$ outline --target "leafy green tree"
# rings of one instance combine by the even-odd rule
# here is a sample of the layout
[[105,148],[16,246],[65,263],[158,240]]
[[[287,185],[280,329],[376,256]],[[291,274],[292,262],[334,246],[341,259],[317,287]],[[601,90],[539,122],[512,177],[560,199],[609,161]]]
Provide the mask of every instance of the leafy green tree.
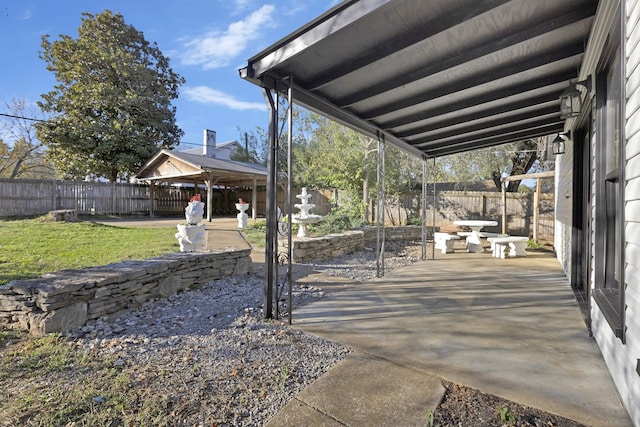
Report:
[[[534,171],[542,170],[542,166],[539,160],[539,154],[544,148],[543,139],[531,139],[513,143],[455,154],[437,159],[437,182],[470,182],[482,180],[492,180],[497,188],[501,190],[501,177],[506,176],[512,176],[524,174]],[[507,192],[517,192],[521,181],[509,181],[507,188]]]
[[44,147],[36,137],[35,130],[32,125],[38,114],[34,108],[29,108],[23,99],[15,99],[10,103],[5,103],[5,109],[11,113],[0,116],[0,132],[7,141],[0,139],[0,177],[14,179],[49,179],[54,177],[54,171],[44,158]]
[[48,156],[62,176],[70,178],[82,178],[88,175],[102,176],[112,181],[125,178],[134,173],[160,148],[171,148],[178,144],[183,132],[176,124],[175,109],[170,103],[178,96],[178,88],[186,81],[170,68],[169,59],[162,54],[156,43],[150,43],[133,26],[126,24],[122,15],[106,10],[98,15],[83,13],[77,39],[64,35],[52,42],[47,34],[43,36],[40,56],[47,64],[47,70],[53,72],[58,83],[53,90],[42,95],[41,108],[52,116],[47,123],[38,126],[38,137],[49,147]]
[[364,156],[364,148],[365,137],[326,118],[310,112],[307,125],[311,132],[311,137],[307,143],[296,145],[294,150],[294,177],[297,185],[306,185],[318,188],[347,190],[351,194],[359,193],[362,189]]

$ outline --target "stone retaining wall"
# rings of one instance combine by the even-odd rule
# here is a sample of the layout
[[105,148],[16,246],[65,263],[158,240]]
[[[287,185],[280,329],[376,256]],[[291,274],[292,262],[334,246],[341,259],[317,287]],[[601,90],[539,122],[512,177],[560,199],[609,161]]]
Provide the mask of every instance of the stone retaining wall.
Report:
[[234,275],[248,274],[251,269],[250,249],[230,250],[200,253],[174,253],[146,260],[124,262],[78,270],[68,270],[47,274],[37,279],[13,281],[0,287],[0,324],[29,331],[35,335],[69,330],[85,325],[87,321],[101,317],[141,303],[152,298],[174,294],[184,289],[198,287],[210,281]]
[[[385,226],[385,240],[396,241],[400,240],[403,241],[421,241],[422,226]],[[367,227],[362,229],[365,233],[365,239],[367,243],[376,241],[377,237],[377,227]],[[426,228],[427,240],[432,240],[432,227]],[[439,227],[436,227],[436,232],[439,231]]]
[[[365,246],[370,245],[376,241],[377,237],[377,227],[367,227],[359,230],[349,231],[342,234],[329,235],[321,237],[315,237],[295,238],[292,242],[293,246],[292,250],[293,262],[305,262],[336,257],[364,250]],[[421,226],[411,226],[389,227],[388,225],[385,229],[385,240],[421,241]],[[428,228],[427,233],[427,239],[431,240],[432,230]]]

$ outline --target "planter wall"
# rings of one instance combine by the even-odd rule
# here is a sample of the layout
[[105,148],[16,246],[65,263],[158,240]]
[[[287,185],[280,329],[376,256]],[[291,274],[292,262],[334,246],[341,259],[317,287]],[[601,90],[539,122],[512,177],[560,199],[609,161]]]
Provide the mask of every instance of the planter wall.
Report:
[[48,274],[36,279],[13,281],[0,287],[0,324],[28,331],[35,335],[66,331],[85,325],[87,321],[131,307],[153,298],[171,295],[188,288],[196,288],[210,281],[230,276],[248,274],[251,269],[250,248],[202,253],[174,253],[146,260],[124,262],[78,270],[66,270]]
[[[349,231],[342,234],[337,234],[318,237],[295,238],[292,242],[293,246],[292,250],[293,262],[305,262],[331,258],[349,254],[364,250],[365,246],[375,245],[377,237],[377,227],[367,227],[360,230]],[[387,226],[385,229],[385,240],[420,241],[422,228],[418,226],[405,226],[391,227]],[[432,229],[427,229],[427,239],[432,240]]]

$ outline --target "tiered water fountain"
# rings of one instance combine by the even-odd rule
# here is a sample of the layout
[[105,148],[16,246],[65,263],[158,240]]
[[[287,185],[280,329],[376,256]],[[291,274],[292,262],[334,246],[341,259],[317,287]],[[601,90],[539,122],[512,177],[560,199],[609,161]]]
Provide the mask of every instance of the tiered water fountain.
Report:
[[307,225],[319,222],[323,218],[321,215],[311,214],[308,212],[315,207],[315,204],[307,203],[311,197],[311,195],[307,193],[307,188],[303,186],[301,194],[295,196],[303,202],[299,204],[294,204],[295,208],[300,209],[299,213],[292,215],[292,222],[299,224],[299,229],[296,237],[307,237]]
[[248,227],[247,223],[248,219],[248,216],[246,212],[249,207],[249,204],[245,202],[242,198],[239,198],[239,202],[235,204],[236,208],[236,209],[240,211],[237,216],[238,223],[237,227],[243,229],[247,228]]
[[201,224],[204,213],[204,203],[200,201],[200,195],[193,196],[185,210],[185,216],[188,224],[177,224],[178,232],[175,236],[179,242],[181,252],[192,252],[204,249],[206,235],[205,228],[205,224]]

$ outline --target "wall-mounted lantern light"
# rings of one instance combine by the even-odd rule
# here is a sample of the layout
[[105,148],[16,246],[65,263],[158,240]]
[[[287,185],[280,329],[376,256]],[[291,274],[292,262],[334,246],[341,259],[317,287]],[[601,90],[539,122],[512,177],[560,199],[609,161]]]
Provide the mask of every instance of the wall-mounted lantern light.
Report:
[[584,87],[588,93],[591,89],[591,76],[582,81],[571,83],[569,87],[564,91],[560,97],[561,111],[561,119],[564,120],[571,117],[576,117],[582,112],[582,93],[576,88],[580,86]]
[[560,132],[552,142],[552,151],[554,155],[563,154],[565,153],[565,141],[569,140],[571,135],[570,131],[565,132]]

